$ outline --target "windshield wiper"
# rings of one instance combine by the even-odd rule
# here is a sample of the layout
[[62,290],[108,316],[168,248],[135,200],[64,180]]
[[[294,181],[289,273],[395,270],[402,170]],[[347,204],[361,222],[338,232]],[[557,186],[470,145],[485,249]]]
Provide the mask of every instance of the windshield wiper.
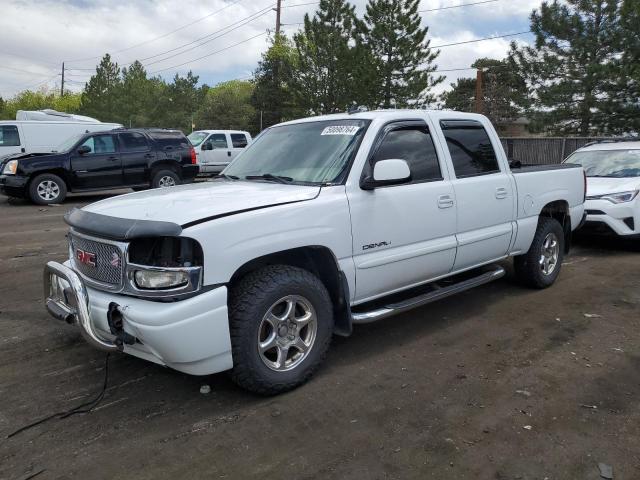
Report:
[[270,173],[267,173],[259,175],[249,175],[245,176],[245,179],[250,180],[265,180],[274,181],[278,183],[287,184],[292,182],[294,178],[285,176],[274,175]]
[[235,180],[239,180],[239,177],[238,177],[234,175],[223,174],[219,174],[219,176],[224,178],[227,179]]

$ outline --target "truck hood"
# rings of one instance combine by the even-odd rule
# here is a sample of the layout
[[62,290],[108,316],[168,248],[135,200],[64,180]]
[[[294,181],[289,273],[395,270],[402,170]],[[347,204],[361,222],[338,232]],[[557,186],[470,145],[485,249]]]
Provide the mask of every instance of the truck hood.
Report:
[[314,199],[319,193],[321,187],[313,186],[287,185],[258,181],[244,181],[219,180],[211,182],[206,182],[152,190],[123,195],[100,201],[84,207],[83,211],[114,217],[132,220],[149,220],[176,223],[183,226],[206,219],[229,215],[277,205]]
[[598,196],[615,193],[637,190],[640,186],[640,178],[638,177],[617,178],[609,177],[587,177],[587,196]]

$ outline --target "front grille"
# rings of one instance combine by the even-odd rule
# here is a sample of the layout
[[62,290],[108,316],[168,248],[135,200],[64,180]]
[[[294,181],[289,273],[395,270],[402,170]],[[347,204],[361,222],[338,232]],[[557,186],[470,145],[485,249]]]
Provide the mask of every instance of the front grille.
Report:
[[[100,242],[70,234],[70,239],[73,261],[75,268],[83,275],[98,282],[114,285],[121,285],[123,276],[123,261],[121,249],[116,245]],[[82,262],[79,257],[84,257],[85,262]],[[95,266],[89,264],[94,262]]]

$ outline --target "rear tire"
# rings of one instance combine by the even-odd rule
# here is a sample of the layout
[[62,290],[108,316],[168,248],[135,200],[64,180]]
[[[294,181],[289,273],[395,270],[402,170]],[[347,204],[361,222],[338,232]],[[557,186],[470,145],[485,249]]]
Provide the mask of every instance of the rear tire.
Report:
[[522,283],[532,288],[542,289],[551,286],[556,280],[560,272],[564,255],[565,241],[563,228],[559,222],[553,218],[547,217],[541,217],[533,240],[529,250],[526,254],[514,257],[514,263],[515,271],[518,278]]
[[58,175],[46,173],[37,176],[30,182],[28,191],[29,197],[33,203],[40,205],[55,204],[62,203],[66,197],[67,193],[67,188],[65,183]]
[[151,188],[161,188],[173,186],[181,184],[181,179],[179,175],[173,170],[163,169],[154,174],[152,180],[151,184]]
[[273,265],[247,274],[230,293],[229,309],[233,366],[230,377],[239,386],[252,392],[264,395],[278,394],[292,389],[304,383],[311,377],[323,360],[329,347],[333,330],[333,309],[330,297],[323,283],[313,274],[303,269],[291,266]]

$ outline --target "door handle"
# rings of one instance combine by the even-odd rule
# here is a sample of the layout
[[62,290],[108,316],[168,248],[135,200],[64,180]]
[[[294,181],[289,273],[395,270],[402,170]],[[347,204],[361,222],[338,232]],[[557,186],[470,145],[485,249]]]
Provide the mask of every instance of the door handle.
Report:
[[495,194],[495,198],[498,199],[503,199],[507,197],[508,195],[508,191],[506,188],[498,187],[500,188],[496,188]]
[[449,195],[442,195],[438,197],[438,207],[442,209],[453,207],[454,203],[454,202],[453,198]]
[[117,157],[108,157],[107,160],[110,161],[116,161],[120,159]]
[[230,157],[231,156],[231,152],[229,151],[227,151],[227,156]]

